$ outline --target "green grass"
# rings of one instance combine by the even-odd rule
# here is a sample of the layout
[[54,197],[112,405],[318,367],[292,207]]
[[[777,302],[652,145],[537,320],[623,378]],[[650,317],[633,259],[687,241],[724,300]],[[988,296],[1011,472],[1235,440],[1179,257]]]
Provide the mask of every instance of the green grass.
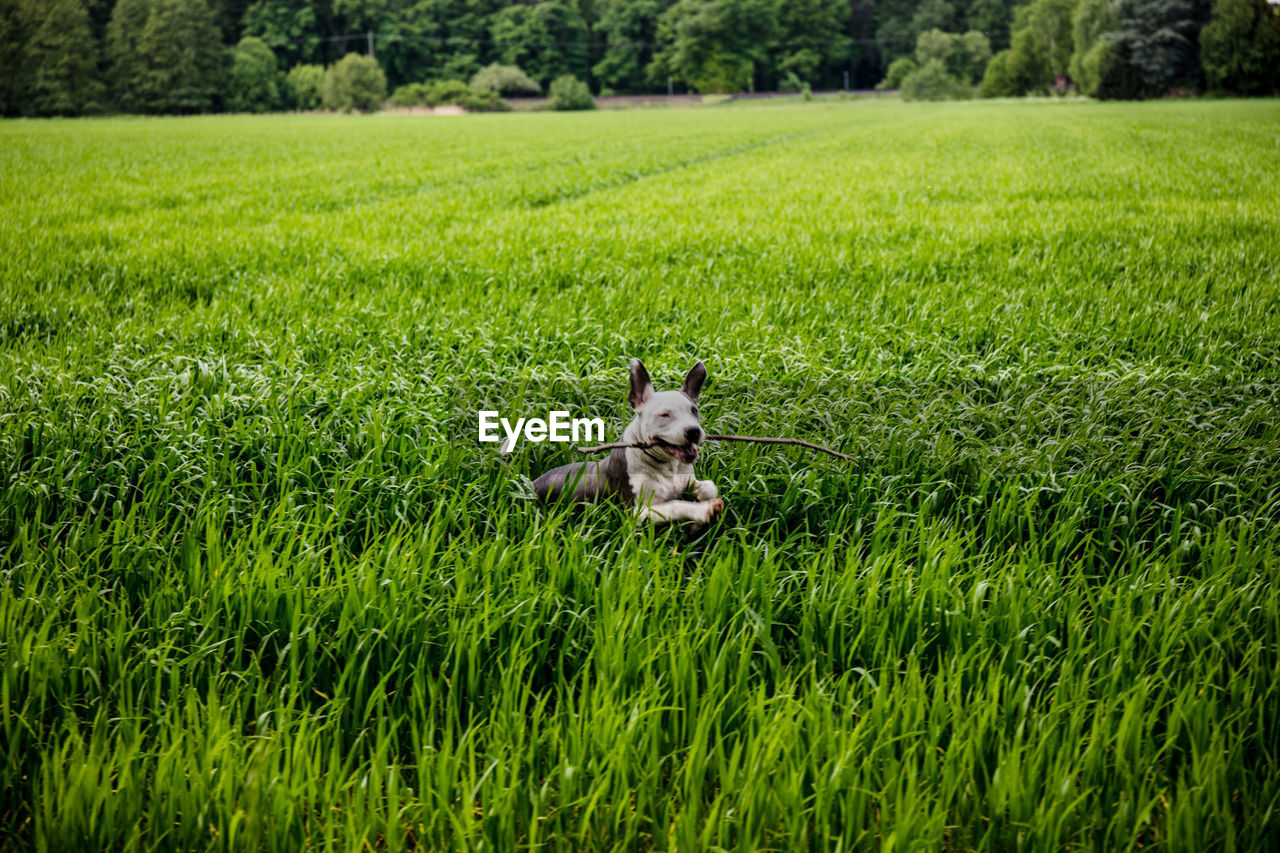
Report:
[[[0,848],[52,850],[547,849],[1266,849],[1280,841],[1280,226],[1280,103],[849,105],[463,117],[230,117],[0,123],[0,832]],[[522,480],[576,456],[566,445],[521,445],[509,462],[476,441],[477,409],[532,416],[556,407],[625,424],[625,364],[642,356],[661,387],[672,387],[697,356],[711,369],[701,408],[711,431],[804,437],[856,455],[852,466],[803,450],[718,443],[698,463],[727,500],[726,518],[711,530],[646,529],[608,505],[573,513],[524,500]]]

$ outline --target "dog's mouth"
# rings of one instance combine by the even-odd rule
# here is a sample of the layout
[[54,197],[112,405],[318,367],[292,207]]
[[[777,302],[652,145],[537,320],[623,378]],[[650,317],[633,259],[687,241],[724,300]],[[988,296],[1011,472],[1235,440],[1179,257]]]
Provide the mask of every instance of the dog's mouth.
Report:
[[696,443],[690,443],[683,445],[676,445],[655,437],[651,440],[655,446],[663,450],[677,460],[690,463],[696,460],[698,456],[698,448]]

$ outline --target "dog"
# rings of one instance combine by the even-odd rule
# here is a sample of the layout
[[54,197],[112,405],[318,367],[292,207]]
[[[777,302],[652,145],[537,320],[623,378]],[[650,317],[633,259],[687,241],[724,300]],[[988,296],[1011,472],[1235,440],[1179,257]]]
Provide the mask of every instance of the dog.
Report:
[[[725,505],[712,481],[695,479],[692,466],[698,455],[698,446],[705,438],[696,401],[708,372],[700,360],[689,371],[680,390],[655,392],[645,365],[638,359],[630,360],[630,388],[628,399],[635,415],[621,436],[624,443],[646,443],[649,447],[613,449],[603,461],[573,463],[549,470],[532,483],[536,496],[544,501],[558,499],[571,487],[573,500],[583,502],[614,500],[632,506],[640,520],[657,524],[681,520],[708,523],[721,516]],[[678,499],[688,490],[698,499],[694,501]]]

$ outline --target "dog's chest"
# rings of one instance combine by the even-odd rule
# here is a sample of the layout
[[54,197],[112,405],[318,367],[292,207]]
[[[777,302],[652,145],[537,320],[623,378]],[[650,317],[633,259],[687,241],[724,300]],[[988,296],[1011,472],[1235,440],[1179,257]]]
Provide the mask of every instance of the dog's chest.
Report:
[[656,467],[652,466],[632,466],[628,472],[632,492],[640,503],[670,501],[679,497],[685,490],[692,476],[692,469],[690,465],[673,464]]

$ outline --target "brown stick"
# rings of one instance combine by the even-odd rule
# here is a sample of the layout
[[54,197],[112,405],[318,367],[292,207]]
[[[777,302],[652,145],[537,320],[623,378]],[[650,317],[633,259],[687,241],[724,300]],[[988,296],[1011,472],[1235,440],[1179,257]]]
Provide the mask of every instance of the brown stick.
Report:
[[[853,457],[836,451],[826,447],[801,440],[792,438],[755,437],[735,435],[708,434],[705,439],[771,444],[786,444],[802,446],[823,452],[847,461],[853,461]],[[581,453],[592,453],[615,449],[632,448],[644,448],[656,446],[652,443],[613,443],[590,447],[576,448]]]

